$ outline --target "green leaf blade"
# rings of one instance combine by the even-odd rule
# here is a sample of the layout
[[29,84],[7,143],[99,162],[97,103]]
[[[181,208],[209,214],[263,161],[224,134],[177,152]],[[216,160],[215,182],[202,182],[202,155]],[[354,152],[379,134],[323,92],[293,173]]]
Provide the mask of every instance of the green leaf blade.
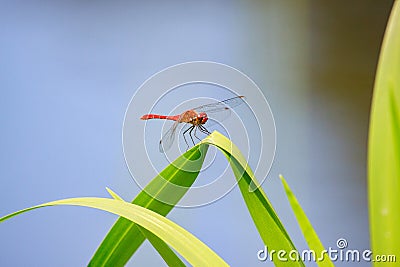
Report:
[[[146,187],[135,199],[133,204],[124,202],[119,196],[110,190],[108,190],[115,202],[133,205],[138,204],[146,209],[155,211],[157,215],[163,217],[171,210],[194,182],[200,170],[209,144],[216,146],[227,158],[232,168],[241,192],[250,214],[261,237],[269,252],[282,250],[289,254],[296,249],[265,194],[255,178],[250,168],[238,149],[232,142],[218,132],[214,132],[199,144],[177,159],[174,165],[168,167],[154,179]],[[143,222],[138,224],[130,222],[127,218],[131,219],[129,215],[119,218],[97,251],[89,266],[123,266],[147,237],[153,245],[170,266],[184,265],[169,247],[170,246],[186,258],[189,254],[191,261],[202,267],[205,263],[199,264],[204,253],[208,254],[205,248],[200,250],[195,246],[190,251],[186,251],[170,241],[170,237],[166,237],[165,231],[160,235],[156,230],[148,227],[143,228]],[[287,258],[287,260],[281,260],[275,255],[272,259],[276,266],[305,266],[300,259]],[[187,236],[175,232],[177,238],[188,246]],[[192,164],[188,159],[194,159],[195,171],[187,172],[187,164]],[[221,259],[215,259],[216,261],[209,265],[216,266],[227,266]],[[101,209],[119,214],[121,210],[111,210],[101,207]],[[196,249],[197,256],[191,254]],[[158,197],[168,202],[159,201]],[[164,224],[164,231],[169,226]],[[57,204],[63,204],[61,200]],[[202,149],[204,153],[198,152]],[[201,248],[203,244],[198,244]],[[52,202],[47,205],[56,203]]]
[[[210,136],[201,141],[215,146],[223,152],[230,164],[236,178],[245,203],[247,206],[254,223],[264,243],[267,247],[269,251],[278,251],[283,250],[289,253],[296,250],[297,251],[294,245],[282,224],[272,206],[261,187],[259,185],[253,173],[239,150],[231,141],[221,134],[217,132],[213,132]],[[276,266],[304,266],[304,263],[299,259],[293,260],[287,257],[287,261],[281,261],[276,256],[273,257],[273,261]]]
[[167,264],[168,266],[173,267],[186,267],[186,266],[183,262],[175,253],[165,242],[155,235],[149,231],[142,227],[140,227],[141,231],[143,234],[149,241],[161,256]]
[[[394,255],[400,258],[400,229],[398,225],[400,218],[400,102],[400,1],[395,1],[385,34],[376,75],[370,122],[368,154],[368,186],[371,240],[371,247],[374,255]],[[387,265],[375,261],[374,266]]]
[[[288,184],[282,175],[279,175],[280,178],[285,190],[288,199],[296,218],[302,232],[311,251],[314,251],[315,253],[318,266],[323,267],[330,267],[334,266],[328,255],[323,251],[326,251],[324,247],[314,229],[312,225],[302,208],[297,199],[291,190]],[[318,259],[322,256],[320,255],[324,255],[321,261]]]
[[[141,206],[165,216],[171,211],[174,206],[184,195],[196,179],[201,168],[208,147],[206,144],[193,148],[176,159],[172,164],[167,167],[144,188],[131,203]],[[131,257],[144,241],[146,238],[143,234],[138,226],[125,218],[119,218],[109,232],[97,250],[89,263],[89,266],[124,266]],[[192,161],[190,168],[184,167],[189,161]],[[157,197],[167,202],[158,201]]]
[[132,221],[144,228],[172,247],[186,259],[191,264],[195,266],[228,266],[228,264],[206,245],[190,233],[178,225],[163,216],[149,210],[140,206],[115,199],[97,198],[70,198],[46,203],[11,214],[4,217],[0,218],[0,222],[22,213],[38,208],[59,205],[67,205],[88,207],[98,209],[116,214]]

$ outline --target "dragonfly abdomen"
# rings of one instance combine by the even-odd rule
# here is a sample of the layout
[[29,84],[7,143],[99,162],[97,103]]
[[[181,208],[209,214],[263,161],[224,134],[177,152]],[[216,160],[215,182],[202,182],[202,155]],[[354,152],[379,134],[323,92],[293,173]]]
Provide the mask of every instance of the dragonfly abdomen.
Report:
[[177,121],[180,117],[180,115],[170,116],[161,115],[155,114],[145,114],[147,115],[143,115],[140,119],[142,120],[157,119],[163,119]]

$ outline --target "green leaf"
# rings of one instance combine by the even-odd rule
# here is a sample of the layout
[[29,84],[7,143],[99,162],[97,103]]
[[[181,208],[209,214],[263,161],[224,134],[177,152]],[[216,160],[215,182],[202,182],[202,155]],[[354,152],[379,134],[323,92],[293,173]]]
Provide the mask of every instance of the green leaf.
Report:
[[238,183],[241,192],[250,214],[261,237],[269,252],[273,250],[276,252],[282,250],[286,252],[286,261],[279,260],[275,253],[273,261],[276,266],[305,266],[301,260],[293,260],[287,255],[292,251],[297,251],[289,236],[286,231],[275,212],[272,206],[261,187],[259,185],[251,169],[239,150],[231,141],[221,134],[217,132],[213,132],[211,135],[204,139],[201,143],[214,145],[222,151],[228,160],[231,166]]
[[[327,266],[334,266],[328,255],[323,251],[326,251],[319,238],[307,217],[305,213],[301,207],[297,199],[291,190],[289,186],[286,181],[282,175],[279,175],[280,178],[284,187],[287,196],[293,211],[304,236],[308,245],[311,250],[315,252],[315,257],[317,260],[317,264],[322,267]],[[320,260],[321,255],[324,255],[321,261]]]
[[[400,229],[398,225],[400,221],[400,1],[395,1],[387,27],[381,50],[378,67],[376,75],[371,113],[369,137],[368,164],[368,184],[370,219],[371,245],[374,255],[395,255],[400,259]],[[374,262],[374,266],[385,265],[385,263]]]
[[[258,231],[268,250],[268,256],[274,255],[272,259],[276,266],[304,266],[302,261],[288,257],[289,253],[296,252],[296,249],[262,189],[255,178],[253,173],[242,155],[235,145],[218,132],[214,132],[204,140],[180,157],[152,180],[133,202],[137,205],[142,206],[164,216],[169,212],[188,190],[195,180],[203,162],[209,143],[220,149],[229,161],[248,209]],[[147,237],[170,266],[184,265],[167,245],[170,245],[183,256],[192,253],[183,250],[178,246],[180,250],[163,236],[161,236],[152,229],[141,224],[133,223],[122,216],[116,223],[104,240],[90,263],[93,266],[123,266]],[[121,200],[120,196],[109,190],[114,202],[129,204]],[[190,250],[195,250],[201,254],[206,252],[194,246]],[[212,263],[212,267],[223,263],[219,259]],[[277,255],[279,251],[279,256],[287,259],[282,261]],[[281,252],[287,253],[282,256]],[[34,207],[26,210],[38,208]],[[146,232],[148,230],[154,233]]]
[[[186,165],[194,163],[187,160],[187,158],[193,160],[201,156],[204,160],[205,152],[199,155],[193,156],[191,153],[198,151],[197,146],[201,150],[206,151],[203,147],[208,148],[208,144],[214,145],[222,151],[229,161],[236,177],[245,202],[262,239],[270,252],[273,250],[277,252],[283,250],[288,253],[296,249],[262,189],[259,186],[250,168],[238,149],[232,142],[218,132],[214,132],[200,143],[182,156],[171,166],[169,166],[147,186],[145,192],[149,188],[163,196],[176,195],[174,189],[166,191],[164,179],[159,178],[164,177],[175,183],[180,184],[186,182],[185,186],[188,187],[193,183],[197,176],[203,161],[196,161],[198,165],[189,167]],[[120,266],[124,264],[142,243],[145,238],[136,225],[125,223],[124,219],[119,219],[103,242],[90,263],[91,266],[104,266],[111,263],[115,266]],[[160,214],[165,215],[173,208],[173,205],[168,205],[154,199],[142,191],[133,203],[152,209]],[[276,256],[272,258],[277,266],[305,266],[301,261],[280,261]],[[177,203],[187,190],[186,188],[173,203]],[[186,169],[194,169],[198,172],[185,173]],[[188,180],[188,174],[192,174],[191,180]],[[120,253],[123,253],[124,260],[121,260]],[[148,205],[148,203],[153,203],[153,205]]]
[[202,242],[190,233],[178,225],[166,218],[158,214],[140,206],[115,199],[97,198],[72,198],[45,203],[28,209],[22,210],[6,216],[0,219],[1,222],[16,215],[36,208],[58,205],[68,205],[89,207],[106,211],[116,214],[132,221],[149,231],[172,247],[186,259],[191,264],[195,266],[229,266],[226,262],[221,259],[218,255]]
[[168,245],[162,240],[154,234],[149,231],[148,231],[142,227],[140,227],[140,229],[142,233],[149,241],[158,252],[167,264],[168,266],[173,267],[186,267],[186,266],[183,262]]
[[[165,216],[169,213],[174,206],[184,195],[196,179],[201,168],[208,146],[202,145],[194,147],[176,159],[173,163],[168,166],[145,187],[132,202],[132,203],[146,208]],[[124,266],[127,262],[148,236],[145,236],[140,227],[134,223],[124,218],[119,218],[116,222],[103,241],[90,261],[89,266]],[[177,261],[176,257],[172,256],[173,252],[169,250],[161,242],[155,242],[157,237],[151,237],[149,240],[170,266],[169,258],[175,265]],[[160,199],[170,204],[165,203],[157,199]],[[155,244],[159,243],[159,247]]]
[[[177,255],[170,248],[167,244],[155,235],[148,231],[144,228],[143,227],[139,227],[139,228],[142,233],[159,253],[168,265],[169,266],[179,267],[180,266],[185,267],[185,265]],[[113,191],[110,189],[106,187],[106,189],[108,192],[114,199],[118,200],[123,201],[123,199]]]
[[111,197],[117,200],[124,201],[120,196],[110,189],[111,188],[106,187],[107,192],[111,195]]

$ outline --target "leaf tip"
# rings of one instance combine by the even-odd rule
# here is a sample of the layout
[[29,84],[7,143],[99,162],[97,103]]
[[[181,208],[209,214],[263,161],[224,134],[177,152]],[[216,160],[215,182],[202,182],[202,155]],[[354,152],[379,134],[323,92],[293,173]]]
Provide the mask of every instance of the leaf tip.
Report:
[[107,192],[111,195],[111,197],[115,199],[116,200],[124,201],[120,196],[110,189],[111,188],[106,187]]

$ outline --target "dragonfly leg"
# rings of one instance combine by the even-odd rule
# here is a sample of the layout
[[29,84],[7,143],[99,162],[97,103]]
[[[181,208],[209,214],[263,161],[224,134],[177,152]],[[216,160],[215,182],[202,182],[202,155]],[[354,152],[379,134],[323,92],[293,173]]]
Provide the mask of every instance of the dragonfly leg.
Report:
[[190,129],[189,134],[190,137],[192,141],[193,145],[195,145],[195,143],[193,139],[192,133],[193,129],[197,128],[195,126],[194,124]]
[[210,135],[208,134],[212,134],[202,125],[199,125],[199,128],[202,133]]
[[186,139],[185,135],[189,130],[190,132],[189,131],[189,135],[192,130],[193,130],[194,126],[194,125],[190,127],[183,132],[183,136],[186,144],[187,145],[187,149],[185,150],[188,150],[189,146],[189,145]]
[[[201,139],[197,137],[196,132],[196,131],[199,126],[196,126],[194,130],[194,134],[193,134],[195,137],[196,138],[200,141],[201,141]],[[200,131],[201,131],[201,130],[200,129]]]

